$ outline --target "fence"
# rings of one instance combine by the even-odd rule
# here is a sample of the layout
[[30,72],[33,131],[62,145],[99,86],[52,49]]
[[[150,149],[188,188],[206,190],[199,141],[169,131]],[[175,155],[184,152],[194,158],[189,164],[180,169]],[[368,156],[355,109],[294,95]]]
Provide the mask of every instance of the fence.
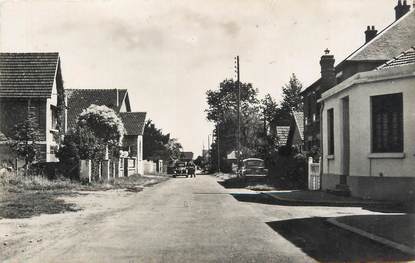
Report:
[[108,180],[112,178],[127,176],[137,173],[137,162],[135,158],[119,158],[121,159],[107,160],[80,160],[79,171],[80,179],[87,182]]
[[320,158],[318,163],[314,163],[312,157],[309,157],[308,160],[308,189],[311,190],[320,190],[320,179],[321,181],[320,174]]

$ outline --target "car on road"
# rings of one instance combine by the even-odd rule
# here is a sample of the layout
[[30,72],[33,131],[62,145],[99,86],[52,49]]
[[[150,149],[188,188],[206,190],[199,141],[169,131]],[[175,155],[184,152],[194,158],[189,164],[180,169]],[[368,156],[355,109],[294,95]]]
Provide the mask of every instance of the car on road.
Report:
[[265,168],[264,160],[257,158],[247,158],[242,161],[242,167],[240,173],[241,176],[247,178],[254,178],[267,177],[268,175],[268,169]]
[[182,161],[178,161],[175,163],[175,167],[173,177],[180,176],[184,176],[188,177],[186,163]]

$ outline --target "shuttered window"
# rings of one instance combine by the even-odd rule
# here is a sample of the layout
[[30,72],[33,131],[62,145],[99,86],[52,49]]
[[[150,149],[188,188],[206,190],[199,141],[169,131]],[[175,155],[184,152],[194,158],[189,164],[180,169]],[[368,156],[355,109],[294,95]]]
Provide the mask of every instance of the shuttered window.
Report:
[[392,94],[376,96],[371,96],[372,118],[372,152],[376,153],[391,152],[403,152],[403,104],[402,93],[395,93],[397,94]]

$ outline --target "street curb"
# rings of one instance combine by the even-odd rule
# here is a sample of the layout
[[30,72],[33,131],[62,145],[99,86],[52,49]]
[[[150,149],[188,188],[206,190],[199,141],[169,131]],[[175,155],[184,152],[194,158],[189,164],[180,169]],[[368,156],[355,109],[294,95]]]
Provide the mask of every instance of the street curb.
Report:
[[382,244],[398,250],[405,253],[415,256],[415,249],[411,248],[407,246],[387,239],[365,231],[361,229],[342,223],[337,221],[336,218],[330,218],[326,220],[329,223],[343,229],[354,233]]
[[293,199],[275,196],[267,192],[260,192],[261,194],[266,195],[275,199],[282,202],[295,204],[300,205],[316,205],[337,206],[372,206],[370,205],[376,206],[395,205],[395,203],[380,202],[376,202],[354,201],[334,201],[330,202],[326,201],[304,200]]

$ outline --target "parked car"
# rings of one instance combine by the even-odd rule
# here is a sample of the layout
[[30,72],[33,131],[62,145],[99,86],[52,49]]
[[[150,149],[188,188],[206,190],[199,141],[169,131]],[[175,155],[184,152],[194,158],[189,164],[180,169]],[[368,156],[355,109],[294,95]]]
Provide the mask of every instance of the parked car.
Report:
[[264,160],[257,158],[247,158],[249,159],[244,159],[242,162],[242,167],[240,173],[241,176],[246,178],[251,177],[267,177],[268,175],[268,169],[265,168]]
[[184,176],[188,177],[186,163],[182,161],[177,161],[175,164],[175,168],[174,172],[173,177],[180,176]]

